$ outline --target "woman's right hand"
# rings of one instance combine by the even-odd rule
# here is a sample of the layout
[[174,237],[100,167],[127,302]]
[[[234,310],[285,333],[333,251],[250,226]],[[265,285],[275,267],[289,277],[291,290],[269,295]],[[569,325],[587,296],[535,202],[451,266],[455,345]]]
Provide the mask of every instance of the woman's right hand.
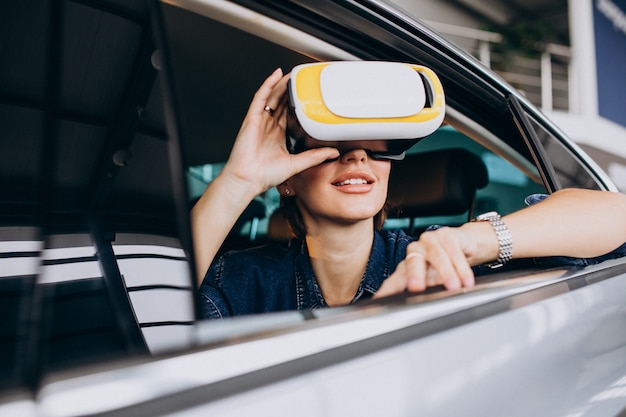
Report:
[[[289,74],[284,76],[280,68],[272,73],[264,82],[254,96],[236,139],[228,161],[220,175],[227,176],[238,185],[242,185],[248,189],[252,195],[257,195],[272,187],[282,183],[292,176],[306,169],[319,164],[328,159],[338,157],[338,151],[333,148],[320,148],[307,151],[296,155],[288,153],[285,132],[287,120],[287,108],[286,91]],[[266,106],[274,110],[272,114],[266,110]]]
[[[224,240],[240,215],[253,198],[270,188],[282,183],[292,176],[308,168],[319,164],[328,159],[337,157],[339,153],[335,148],[321,148],[306,151],[296,155],[290,154],[287,149],[285,131],[287,120],[287,112],[286,91],[288,76],[283,76],[282,71],[278,68],[264,82],[254,96],[236,139],[228,161],[222,171],[209,185],[192,210],[191,218],[197,276],[199,280],[203,278]],[[273,114],[265,110],[266,106],[274,110]]]

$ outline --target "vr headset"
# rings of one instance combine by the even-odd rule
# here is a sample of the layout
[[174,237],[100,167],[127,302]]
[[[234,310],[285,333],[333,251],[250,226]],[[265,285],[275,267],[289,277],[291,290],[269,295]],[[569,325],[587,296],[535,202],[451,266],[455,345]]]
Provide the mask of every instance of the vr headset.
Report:
[[405,151],[418,141],[436,131],[443,121],[445,114],[445,99],[441,82],[433,71],[423,66],[401,63],[373,61],[343,61],[339,62],[324,62],[299,65],[293,68],[288,85],[289,105],[287,129],[287,147],[291,153],[298,153],[307,149],[304,142],[307,137],[322,141],[388,140],[388,155],[396,155],[385,159],[403,159]]

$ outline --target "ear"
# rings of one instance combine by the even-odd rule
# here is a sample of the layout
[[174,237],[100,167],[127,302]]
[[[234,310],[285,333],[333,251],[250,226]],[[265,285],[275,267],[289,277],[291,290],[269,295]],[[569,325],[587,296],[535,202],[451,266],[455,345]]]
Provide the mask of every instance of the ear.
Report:
[[286,197],[291,197],[295,196],[295,191],[294,189],[289,182],[290,181],[286,181],[276,186],[277,189],[281,196]]

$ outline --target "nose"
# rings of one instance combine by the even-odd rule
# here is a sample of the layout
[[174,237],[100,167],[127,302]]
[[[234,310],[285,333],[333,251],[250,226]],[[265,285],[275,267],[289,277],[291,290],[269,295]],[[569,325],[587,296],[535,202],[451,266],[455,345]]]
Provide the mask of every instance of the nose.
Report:
[[362,162],[366,161],[368,157],[367,152],[363,149],[354,149],[341,152],[341,161],[345,163],[356,162]]

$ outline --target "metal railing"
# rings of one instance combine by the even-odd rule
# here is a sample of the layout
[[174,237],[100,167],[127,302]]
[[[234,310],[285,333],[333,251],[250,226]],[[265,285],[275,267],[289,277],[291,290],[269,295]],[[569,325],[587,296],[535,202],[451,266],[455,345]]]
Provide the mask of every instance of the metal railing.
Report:
[[472,28],[431,21],[425,21],[428,25],[440,33],[444,37],[475,57],[485,66],[492,69],[521,92],[534,104],[545,110],[558,110],[569,111],[577,108],[574,97],[570,93],[571,73],[571,52],[568,46],[549,43],[540,55],[533,57],[510,51],[505,55],[496,51],[495,47],[503,42],[504,38],[501,34]]

